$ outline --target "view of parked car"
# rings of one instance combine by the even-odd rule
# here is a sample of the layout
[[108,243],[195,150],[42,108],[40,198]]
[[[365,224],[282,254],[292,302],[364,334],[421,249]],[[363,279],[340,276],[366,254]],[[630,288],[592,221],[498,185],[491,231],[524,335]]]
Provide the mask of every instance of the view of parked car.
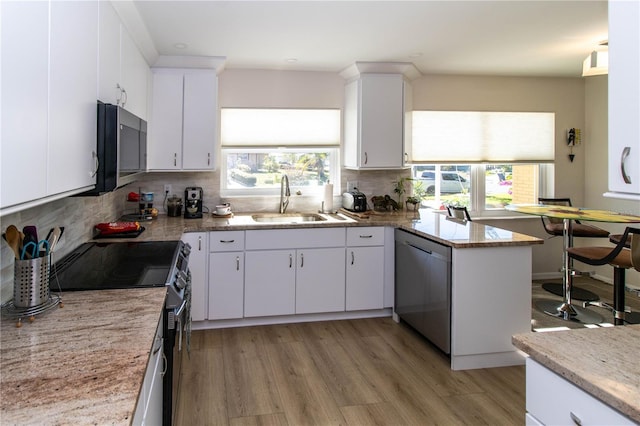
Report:
[[[440,193],[461,193],[469,190],[469,181],[457,172],[445,171],[441,171]],[[426,190],[427,194],[431,195],[435,193],[436,185],[436,171],[423,171],[418,179],[423,182],[423,186]]]

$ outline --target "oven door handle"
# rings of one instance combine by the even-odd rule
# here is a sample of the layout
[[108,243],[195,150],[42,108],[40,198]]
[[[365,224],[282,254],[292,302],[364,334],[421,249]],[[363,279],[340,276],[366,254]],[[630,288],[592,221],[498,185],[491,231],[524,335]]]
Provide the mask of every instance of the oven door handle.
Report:
[[180,317],[182,314],[187,305],[187,299],[183,300],[181,306],[175,311],[175,315],[176,317]]

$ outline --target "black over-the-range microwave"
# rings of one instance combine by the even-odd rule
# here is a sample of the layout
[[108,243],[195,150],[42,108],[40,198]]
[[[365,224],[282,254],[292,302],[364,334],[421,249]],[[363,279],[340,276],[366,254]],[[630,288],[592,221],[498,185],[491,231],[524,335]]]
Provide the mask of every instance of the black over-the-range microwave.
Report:
[[98,195],[102,193],[109,192],[136,180],[139,174],[146,172],[147,166],[147,125],[146,121],[116,105],[108,104],[98,101],[97,106],[97,159],[98,163],[95,188],[79,195]]

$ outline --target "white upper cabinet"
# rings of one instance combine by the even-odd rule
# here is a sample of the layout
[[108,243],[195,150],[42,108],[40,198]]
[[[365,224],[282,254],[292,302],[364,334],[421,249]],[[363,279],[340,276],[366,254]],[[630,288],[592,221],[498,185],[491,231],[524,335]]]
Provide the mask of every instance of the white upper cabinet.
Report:
[[149,67],[133,40],[121,22],[119,17],[109,1],[100,1],[99,46],[99,68],[98,99],[104,102],[119,105],[136,115],[147,120],[147,89],[149,81]]
[[404,95],[406,83],[402,74],[367,73],[359,75],[359,78],[348,83],[345,88],[344,135],[344,157],[345,167],[355,169],[395,169],[404,167],[405,160],[404,139],[405,102]]
[[[7,207],[47,196],[47,175],[41,172],[47,168],[48,116],[48,57],[49,17],[47,2],[0,2],[2,67],[1,78],[2,95],[0,137],[1,148],[0,189],[0,207]],[[37,173],[25,173],[27,163],[29,170],[37,170]]]
[[153,87],[152,108],[150,126],[149,170],[214,170],[217,139],[217,77],[214,70],[191,69],[155,68],[153,72]]
[[2,2],[2,137],[1,206],[3,213],[20,210],[28,203],[38,202],[91,188],[95,184],[96,114],[98,35],[98,2],[48,2]]
[[96,91],[98,76],[98,2],[62,2],[52,1],[50,5],[50,26],[49,93],[49,141],[47,174],[49,194],[57,194],[95,184],[97,115],[96,110]]
[[[618,194],[620,198],[640,199],[640,37],[640,1],[609,1],[609,73],[608,77],[609,109],[608,141],[609,147],[609,190]],[[616,196],[608,192],[608,196]]]

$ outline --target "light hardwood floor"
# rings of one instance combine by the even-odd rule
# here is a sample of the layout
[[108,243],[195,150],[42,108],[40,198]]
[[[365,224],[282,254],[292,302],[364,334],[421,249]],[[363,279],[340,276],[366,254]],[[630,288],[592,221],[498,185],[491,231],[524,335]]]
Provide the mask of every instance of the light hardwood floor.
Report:
[[447,357],[407,326],[395,323],[389,318],[379,318],[197,331],[193,333],[190,359],[185,358],[180,385],[180,398],[176,407],[178,425],[430,425],[519,425],[524,424],[525,402],[525,366],[461,371],[451,371]]

